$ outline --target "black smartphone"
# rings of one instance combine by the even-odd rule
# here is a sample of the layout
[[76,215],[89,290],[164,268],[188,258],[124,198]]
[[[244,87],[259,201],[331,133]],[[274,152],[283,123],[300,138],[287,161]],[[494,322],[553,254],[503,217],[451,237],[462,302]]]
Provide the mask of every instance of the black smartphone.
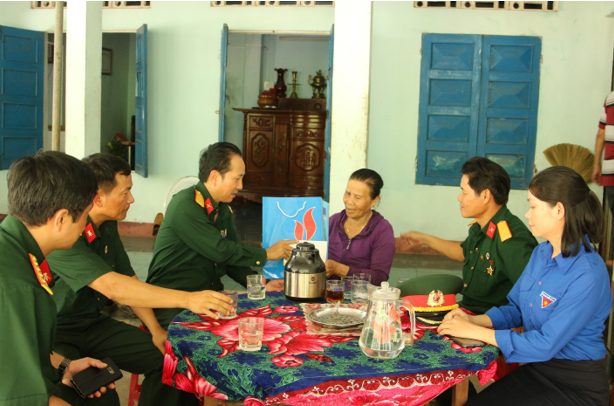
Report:
[[91,366],[72,376],[70,380],[76,392],[83,398],[85,398],[94,393],[102,387],[106,386],[115,381],[123,377],[123,376],[120,370],[110,358],[101,359],[101,361],[108,365],[106,368],[98,368]]
[[484,346],[485,344],[484,342],[477,340],[465,338],[450,336],[448,337],[453,340],[456,343],[462,346],[463,347],[471,347]]

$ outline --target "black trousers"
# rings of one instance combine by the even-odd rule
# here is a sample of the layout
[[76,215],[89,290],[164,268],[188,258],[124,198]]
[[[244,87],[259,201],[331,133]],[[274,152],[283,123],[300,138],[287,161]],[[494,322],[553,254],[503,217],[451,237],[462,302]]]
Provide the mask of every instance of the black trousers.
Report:
[[483,405],[512,406],[609,406],[609,389],[604,360],[594,361],[577,361],[554,359],[546,362],[527,364],[523,365],[490,386],[466,403],[466,406],[479,406]]

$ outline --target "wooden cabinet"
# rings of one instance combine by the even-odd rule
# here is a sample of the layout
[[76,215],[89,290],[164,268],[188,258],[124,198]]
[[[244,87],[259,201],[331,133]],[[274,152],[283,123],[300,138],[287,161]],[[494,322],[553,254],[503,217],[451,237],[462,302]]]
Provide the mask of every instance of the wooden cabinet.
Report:
[[263,196],[323,196],[325,150],[324,146],[326,111],[281,110],[273,109],[234,109],[244,113],[243,157],[246,167],[246,172],[243,183],[243,190],[240,194],[249,199],[260,201]]

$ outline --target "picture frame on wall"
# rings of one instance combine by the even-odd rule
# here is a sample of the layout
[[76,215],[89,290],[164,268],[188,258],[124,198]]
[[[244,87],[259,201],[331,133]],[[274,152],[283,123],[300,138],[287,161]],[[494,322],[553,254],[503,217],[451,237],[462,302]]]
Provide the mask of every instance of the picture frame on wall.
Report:
[[106,48],[102,48],[102,74],[105,75],[112,75],[112,57],[113,51],[110,49]]

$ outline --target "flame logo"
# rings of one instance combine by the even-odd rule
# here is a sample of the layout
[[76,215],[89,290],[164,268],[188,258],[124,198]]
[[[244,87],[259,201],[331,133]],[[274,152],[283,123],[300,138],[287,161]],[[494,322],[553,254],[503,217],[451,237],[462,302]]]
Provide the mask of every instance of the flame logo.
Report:
[[314,206],[305,212],[302,223],[294,219],[295,224],[294,235],[296,240],[310,240],[316,232],[316,223],[313,217]]

